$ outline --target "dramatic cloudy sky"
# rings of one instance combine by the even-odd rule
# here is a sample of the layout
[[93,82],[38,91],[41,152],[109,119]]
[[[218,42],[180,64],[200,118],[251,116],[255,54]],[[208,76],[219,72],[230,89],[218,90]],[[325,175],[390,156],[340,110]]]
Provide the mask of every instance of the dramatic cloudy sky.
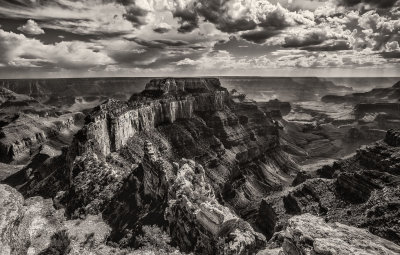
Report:
[[98,76],[230,75],[289,76],[400,76],[400,0],[0,0],[0,78]]

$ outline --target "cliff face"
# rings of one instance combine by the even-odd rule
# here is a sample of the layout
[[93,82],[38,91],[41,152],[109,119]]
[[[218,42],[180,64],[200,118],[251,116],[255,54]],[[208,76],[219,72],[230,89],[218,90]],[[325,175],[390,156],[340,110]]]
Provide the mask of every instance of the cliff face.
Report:
[[188,96],[182,99],[163,99],[155,100],[145,103],[127,103],[114,100],[110,100],[98,107],[95,112],[90,115],[89,122],[80,134],[83,141],[92,140],[103,155],[107,155],[112,152],[114,152],[125,146],[129,138],[133,137],[136,133],[156,128],[159,125],[165,123],[173,123],[177,120],[192,118],[195,112],[214,111],[222,111],[228,96],[227,92],[223,91],[218,91],[213,93],[206,93],[195,96]]

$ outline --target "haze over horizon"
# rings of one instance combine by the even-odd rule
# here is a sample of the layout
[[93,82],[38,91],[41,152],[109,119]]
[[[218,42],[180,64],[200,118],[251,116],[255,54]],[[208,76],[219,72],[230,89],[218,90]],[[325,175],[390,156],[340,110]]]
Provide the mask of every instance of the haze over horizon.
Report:
[[400,63],[400,1],[396,0],[268,0],[210,0],[165,0],[161,1],[145,0],[56,0],[52,1],[36,0],[0,0],[0,78],[52,78],[85,77],[150,77],[173,76],[221,76],[310,77],[399,77]]

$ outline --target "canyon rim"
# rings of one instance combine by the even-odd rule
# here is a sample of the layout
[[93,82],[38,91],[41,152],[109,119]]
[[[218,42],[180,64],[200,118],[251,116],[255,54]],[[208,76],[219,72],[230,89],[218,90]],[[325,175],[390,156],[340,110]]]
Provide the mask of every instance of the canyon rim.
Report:
[[168,0],[164,1],[130,0],[35,0],[0,0],[0,255],[71,255],[86,254],[107,255],[172,254],[283,255],[400,254],[400,22],[400,1],[290,0]]

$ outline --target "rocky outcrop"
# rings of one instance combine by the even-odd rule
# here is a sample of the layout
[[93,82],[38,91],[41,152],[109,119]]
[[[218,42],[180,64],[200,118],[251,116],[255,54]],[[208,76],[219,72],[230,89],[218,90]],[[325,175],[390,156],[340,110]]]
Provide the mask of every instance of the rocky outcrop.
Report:
[[391,129],[393,130],[389,130],[387,133],[384,141],[389,145],[391,146],[398,147],[400,146],[400,131],[395,130]]
[[390,144],[397,131],[389,131],[386,138],[389,142],[381,141],[358,150],[355,156],[335,163],[331,166],[326,166],[314,172],[301,173],[295,180],[293,187],[266,197],[261,203],[258,213],[257,221],[263,233],[270,237],[274,232],[284,229],[287,225],[290,216],[306,213],[320,216],[330,222],[338,222],[362,228],[367,228],[371,233],[390,240],[398,244],[400,239],[400,226],[397,220],[400,215],[400,204],[398,200],[400,178],[398,169],[400,169],[400,149]]
[[354,110],[356,117],[360,119],[364,117],[364,116],[368,114],[379,113],[383,112],[384,113],[389,114],[398,118],[400,118],[400,103],[360,103],[355,106]]
[[46,118],[35,115],[24,114],[20,113],[9,118],[4,119],[4,126],[0,127],[0,161],[10,163],[10,162],[28,159],[35,154],[35,151],[42,145],[49,141],[56,140],[63,145],[65,145],[72,141],[73,136],[83,124],[83,113],[66,114],[56,117],[48,117]]
[[28,199],[24,199],[16,190],[6,185],[0,185],[0,252],[2,255],[25,254],[39,255],[48,254],[63,254],[67,255],[84,254],[101,254],[126,253],[127,251],[105,245],[108,238],[112,229],[102,220],[101,216],[89,215],[83,219],[66,220],[64,216],[64,211],[54,209],[52,199],[44,199],[40,197],[32,197]]
[[169,222],[170,232],[172,236],[180,245],[183,251],[193,251],[199,254],[248,254],[253,253],[261,248],[265,242],[265,236],[255,232],[249,224],[238,217],[228,208],[223,206],[217,201],[212,187],[206,182],[204,168],[193,161],[183,161],[178,166],[177,175],[170,192],[171,195],[166,212],[166,218]]
[[216,78],[167,78],[163,79],[156,79],[150,80],[142,94],[149,95],[153,93],[158,96],[168,94],[177,94],[186,92],[187,93],[198,93],[213,92],[219,90],[225,90],[221,86],[220,81]]
[[291,110],[291,106],[289,102],[284,102],[277,100],[279,99],[275,99],[267,102],[261,102],[257,104],[261,107],[260,108],[267,112],[275,113],[275,111],[279,111],[283,117],[284,116],[287,115]]
[[400,254],[400,246],[372,234],[365,230],[338,223],[326,223],[322,218],[314,216],[310,214],[302,214],[304,215],[295,216],[288,220],[288,225],[284,231],[275,234],[269,244],[270,248],[258,253],[259,255],[276,254],[292,255],[309,254],[330,254],[334,255],[345,254]]

